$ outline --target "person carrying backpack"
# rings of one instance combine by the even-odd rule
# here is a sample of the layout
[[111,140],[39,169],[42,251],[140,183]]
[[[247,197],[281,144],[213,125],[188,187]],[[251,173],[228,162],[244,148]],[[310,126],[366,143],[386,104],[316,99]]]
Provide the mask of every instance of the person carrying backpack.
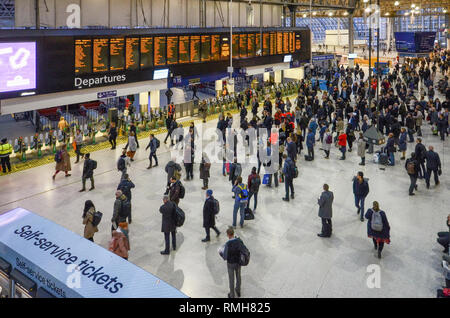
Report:
[[420,168],[419,163],[416,158],[416,155],[413,151],[411,154],[411,158],[407,159],[405,163],[405,168],[410,178],[410,182],[409,193],[410,196],[415,195],[414,190],[414,188],[417,192],[417,183],[418,173]]
[[243,184],[242,182],[242,178],[240,175],[236,180],[232,191],[234,192],[235,196],[235,202],[233,210],[233,227],[236,228],[237,211],[239,210],[240,212],[240,227],[243,228],[245,215],[245,209],[247,206],[249,193],[248,190],[247,185]]
[[83,221],[83,225],[85,225],[84,232],[84,238],[85,238],[93,242],[95,242],[93,238],[95,233],[98,232],[98,227],[93,224],[94,218],[94,214],[96,211],[95,207],[92,201],[91,200],[87,200],[86,202],[85,200],[85,206],[84,208],[82,217]]
[[329,128],[326,128],[325,131],[323,140],[322,145],[322,149],[325,153],[327,155],[323,158],[328,159],[329,159],[331,145],[333,142],[332,134],[330,133]]
[[117,188],[117,190],[121,190],[123,194],[127,197],[127,199],[130,203],[130,210],[128,216],[128,223],[130,224],[132,223],[131,210],[131,200],[132,198],[131,189],[136,187],[135,186],[134,183],[131,181],[128,174],[125,174],[124,177],[119,184]]
[[375,250],[378,250],[378,258],[381,258],[381,253],[383,249],[385,243],[390,244],[390,226],[387,219],[386,215],[384,211],[380,210],[378,201],[373,201],[373,208],[368,210],[365,215],[365,218],[368,219],[367,228],[369,238],[372,238],[374,245]]
[[206,200],[204,204],[203,211],[203,227],[205,228],[206,236],[201,242],[206,242],[210,241],[210,227],[216,232],[217,238],[221,234],[215,225],[215,218],[220,210],[219,203],[212,195],[213,191],[209,189],[206,192]]
[[169,188],[169,200],[173,202],[178,206],[180,199],[184,198],[185,191],[184,187],[181,182],[182,181],[177,180],[174,176],[170,179],[171,184]]
[[289,202],[289,188],[291,191],[291,198],[294,199],[294,192],[293,179],[295,176],[295,164],[292,159],[285,154],[284,153],[283,158],[285,161],[283,168],[283,172],[285,185],[285,190],[286,192],[285,197],[282,198],[283,200]]
[[127,198],[122,192],[121,190],[117,190],[115,194],[116,198],[115,202],[114,203],[113,215],[111,220],[112,224],[112,228],[111,230],[113,231],[117,229],[119,225],[119,223],[126,222],[126,221],[129,216],[131,209],[131,205]]
[[150,134],[149,140],[150,139],[149,143],[145,149],[146,151],[149,147],[150,148],[150,152],[149,159],[150,162],[148,167],[146,168],[148,169],[152,168],[152,158],[155,158],[155,167],[158,166],[158,160],[156,154],[157,149],[160,147],[160,141],[155,136],[154,138],[154,134]]
[[90,191],[96,188],[94,186],[94,181],[93,172],[97,167],[97,163],[95,160],[91,160],[90,158],[90,154],[86,153],[84,156],[85,159],[83,168],[82,179],[82,189],[78,191],[83,193],[86,189],[85,190],[86,179],[90,178],[91,182],[91,188],[88,190]]
[[56,163],[54,176],[53,174],[52,179],[55,180],[56,175],[61,171],[65,171],[65,177],[68,177],[72,175],[68,172],[72,170],[71,169],[70,157],[66,149],[66,145],[62,144],[60,149],[55,155],[55,161]]
[[259,174],[257,174],[257,168],[253,166],[251,174],[248,177],[248,181],[247,183],[249,191],[248,206],[250,206],[250,200],[253,196],[254,198],[254,207],[253,212],[256,210],[257,206],[257,200],[258,196],[259,188],[261,184],[261,178]]
[[[237,162],[237,158],[234,158],[234,162],[231,164],[230,169],[229,179],[231,182],[233,188],[234,186],[236,181],[238,177],[240,177],[242,173],[242,168],[241,164]],[[234,195],[233,198],[235,198]]]
[[122,173],[121,178],[120,180],[124,179],[124,177],[127,173],[127,167],[130,166],[131,166],[129,158],[126,154],[126,150],[123,150],[122,153],[117,162],[117,169]]
[[164,234],[165,240],[165,250],[160,252],[162,256],[170,254],[170,235],[172,235],[172,244],[173,250],[176,250],[176,207],[174,203],[170,201],[168,196],[164,194],[163,200],[163,204],[159,210],[162,215],[162,221],[161,230]]

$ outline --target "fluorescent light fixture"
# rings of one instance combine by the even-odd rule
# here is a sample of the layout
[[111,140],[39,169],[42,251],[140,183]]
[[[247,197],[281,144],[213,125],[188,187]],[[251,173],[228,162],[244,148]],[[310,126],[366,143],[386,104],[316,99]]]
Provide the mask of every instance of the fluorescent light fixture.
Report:
[[370,0],[363,0],[364,3],[366,3]]
[[306,18],[307,16],[306,12],[305,14],[304,12],[303,17]]
[[21,96],[29,96],[37,94],[34,92],[23,92],[22,94],[21,92]]
[[333,16],[333,12],[329,12],[328,15],[329,16]]
[[405,12],[404,15],[407,16],[409,15],[409,12]]
[[347,16],[349,14],[346,10],[344,13],[344,16]]
[[389,16],[390,15],[388,11],[387,13],[386,11],[385,16]]
[[413,2],[411,5],[411,8],[414,8],[415,6],[415,4]]
[[444,8],[443,13],[447,13],[447,9],[445,9]]
[[154,71],[153,80],[164,79],[166,79],[167,78],[169,73],[169,69],[159,69],[161,70],[156,70]]
[[399,4],[399,1],[395,1],[394,4],[396,6],[400,5]]
[[312,14],[313,14],[314,16],[318,13],[314,11]]

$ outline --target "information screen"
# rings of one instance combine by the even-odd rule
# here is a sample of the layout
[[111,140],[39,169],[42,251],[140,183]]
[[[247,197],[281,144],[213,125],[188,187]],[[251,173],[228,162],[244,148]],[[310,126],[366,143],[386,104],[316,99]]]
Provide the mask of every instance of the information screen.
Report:
[[[36,88],[36,42],[15,42],[13,43],[0,43],[0,63],[1,67],[0,78],[0,92],[10,92]],[[17,57],[21,57],[18,60]]]
[[92,39],[75,39],[75,74],[83,74],[92,72]]
[[246,34],[240,34],[239,37],[239,43],[240,57],[242,58],[246,58],[247,56],[248,45],[247,41],[248,39],[248,35]]
[[126,38],[126,69],[129,70],[135,70],[139,69],[139,38]]
[[300,34],[296,34],[295,37],[295,50],[298,51],[301,49],[301,41]]
[[212,35],[211,38],[211,61],[216,61],[220,60],[220,36],[218,35]]
[[161,66],[166,64],[166,37],[155,37],[154,40],[154,65],[157,66]]
[[140,64],[142,69],[147,68],[153,67],[153,38],[151,37],[141,37],[141,50],[140,48],[141,54],[141,60]]
[[179,63],[182,64],[188,63],[190,62],[189,51],[189,36],[180,36],[179,39]]
[[178,36],[168,36],[167,39],[167,64],[177,64],[178,62]]
[[240,39],[239,35],[235,34],[233,35],[232,52],[232,57],[235,58],[239,58],[239,49]]
[[109,39],[94,39],[93,50],[93,71],[96,72],[105,72],[109,70]]
[[224,60],[229,59],[230,55],[230,50],[229,37],[224,36],[222,37],[221,48],[221,59]]
[[271,42],[270,35],[269,33],[263,33],[263,45],[262,52],[263,56],[271,55],[269,54],[271,53],[270,46]]
[[121,38],[111,38],[110,41],[110,70],[113,71],[119,70],[123,70],[125,66],[125,45],[124,47],[125,41],[123,37]]
[[254,57],[255,55],[255,34],[248,34],[248,48],[247,53],[248,57]]
[[270,32],[270,55],[274,55],[277,54],[276,49],[277,46],[275,45],[277,44],[276,40],[276,36],[275,32]]
[[200,53],[201,47],[201,41],[200,36],[191,36],[190,39],[190,57],[191,63],[195,63],[200,62],[201,57]]
[[293,32],[290,32],[289,35],[289,49],[290,53],[296,52],[295,51],[295,36]]
[[283,35],[283,53],[289,53],[289,34],[288,32],[284,32]]
[[274,54],[283,54],[283,33],[281,32],[277,32],[276,35],[276,53]]
[[201,62],[210,61],[211,57],[211,37],[209,36],[201,36]]
[[[257,52],[261,50],[261,38],[260,34],[255,34],[255,54],[256,56]],[[261,53],[262,55],[262,50]]]

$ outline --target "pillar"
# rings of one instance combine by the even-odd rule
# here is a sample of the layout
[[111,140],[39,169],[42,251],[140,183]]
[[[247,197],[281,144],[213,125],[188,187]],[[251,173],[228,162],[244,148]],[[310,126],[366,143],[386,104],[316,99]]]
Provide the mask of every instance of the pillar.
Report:
[[139,103],[141,112],[148,112],[149,97],[149,93],[147,92],[143,92],[139,94]]
[[296,6],[288,6],[290,13],[290,23],[289,27],[293,28],[296,27]]
[[219,92],[223,90],[223,81],[221,80],[216,80],[215,82],[215,86],[216,96],[219,96]]
[[275,71],[274,74],[274,82],[277,83],[281,83],[282,81],[282,72],[280,69],[279,71]]
[[157,108],[159,109],[160,105],[160,91],[158,90],[153,90],[155,91],[150,91],[150,106],[153,110]]
[[270,74],[269,72],[265,72],[263,75],[263,78],[264,82],[269,81],[270,79]]
[[[353,12],[349,12],[348,21],[349,27],[348,31],[349,47],[349,53],[354,53],[354,33],[353,16]],[[349,59],[348,62],[350,68],[353,68],[354,66],[354,61],[353,59]]]
[[227,83],[227,87],[228,93],[234,93],[234,81],[233,79],[230,84],[230,80],[228,78]]

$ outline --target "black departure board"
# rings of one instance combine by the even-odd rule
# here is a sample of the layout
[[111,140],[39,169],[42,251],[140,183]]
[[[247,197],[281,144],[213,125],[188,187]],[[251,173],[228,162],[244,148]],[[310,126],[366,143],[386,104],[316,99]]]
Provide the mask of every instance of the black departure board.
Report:
[[139,69],[139,38],[126,38],[126,69],[129,70],[135,70]]
[[212,35],[211,38],[211,61],[219,61],[220,59],[220,35]]
[[189,36],[179,36],[179,63],[182,64],[188,63],[190,62],[189,47]]
[[93,72],[104,72],[109,71],[109,39],[94,39],[93,46]]
[[120,70],[124,70],[125,66],[125,39],[122,37],[118,38],[111,38],[110,41],[110,70],[113,71]]
[[153,38],[151,37],[141,37],[141,49],[140,47],[141,57],[140,64],[142,69],[152,67],[153,65]]
[[178,62],[178,36],[168,36],[167,39],[167,64],[177,64]]
[[83,74],[92,72],[92,39],[75,39],[75,74]]
[[295,36],[293,32],[289,32],[289,49],[290,53],[294,53],[295,51]]
[[274,54],[283,54],[283,33],[281,32],[277,32],[276,35],[276,53]]
[[283,32],[283,53],[285,54],[289,53],[289,33],[287,32]]
[[263,40],[262,55],[265,56],[269,55],[271,54],[271,50],[270,47],[271,41],[270,34],[268,33],[263,33]]
[[211,57],[211,37],[208,35],[203,35],[205,36],[201,36],[201,62],[210,61]]
[[222,36],[221,43],[221,60],[226,60],[230,58],[230,44],[229,37],[227,36]]
[[248,57],[254,57],[255,55],[255,34],[248,34],[247,47],[248,47],[247,52]]
[[190,59],[191,63],[195,63],[200,62],[201,56],[200,54],[201,50],[201,41],[200,36],[191,36],[190,39]]
[[239,47],[240,39],[239,35],[235,34],[233,34],[232,45],[232,57],[235,59],[239,58]]
[[239,37],[239,45],[240,57],[242,58],[246,58],[247,56],[248,45],[247,43],[248,35],[246,34],[240,34]]
[[261,45],[261,36],[258,32],[258,34],[255,34],[255,54],[256,56],[259,51],[261,55],[262,54]]
[[296,34],[295,37],[295,50],[298,51],[301,49],[301,43],[300,34]]
[[154,37],[154,65],[157,66],[162,66],[166,64],[166,37]]

